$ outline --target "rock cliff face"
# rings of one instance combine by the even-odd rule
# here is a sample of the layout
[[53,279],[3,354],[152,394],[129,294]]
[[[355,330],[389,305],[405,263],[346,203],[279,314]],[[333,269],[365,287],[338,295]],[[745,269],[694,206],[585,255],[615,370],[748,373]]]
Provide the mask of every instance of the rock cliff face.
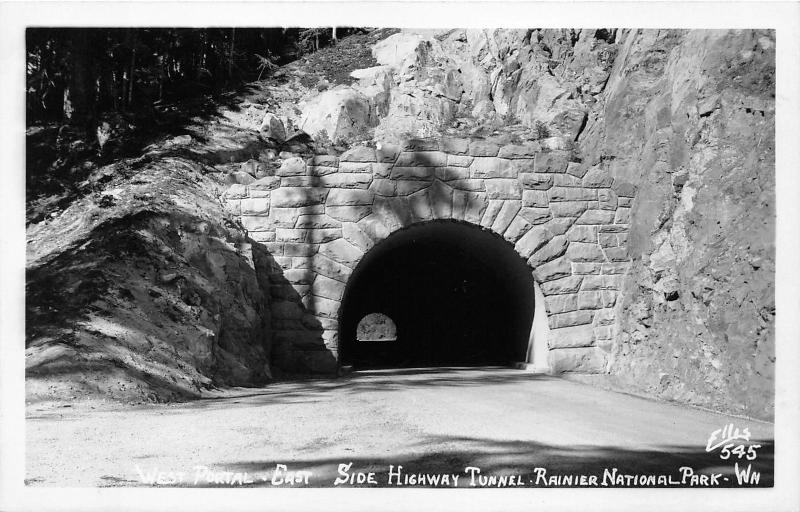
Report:
[[638,194],[633,204],[628,250],[634,262],[626,283],[621,304],[618,346],[609,370],[618,385],[655,396],[763,418],[772,417],[774,388],[775,170],[774,33],[769,31],[625,31],[619,35],[619,51],[602,100],[592,111],[579,147],[586,163],[602,163],[612,175],[638,184]]

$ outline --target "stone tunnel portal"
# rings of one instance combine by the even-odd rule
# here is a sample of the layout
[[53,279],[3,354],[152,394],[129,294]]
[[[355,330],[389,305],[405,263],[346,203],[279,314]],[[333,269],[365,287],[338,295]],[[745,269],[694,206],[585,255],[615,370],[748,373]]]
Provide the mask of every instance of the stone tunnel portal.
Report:
[[[466,222],[448,221],[428,221],[396,232],[369,251],[356,268],[345,291],[340,312],[340,361],[357,369],[407,367],[504,365],[525,360],[534,312],[534,282],[530,269],[509,243],[492,232]],[[396,329],[396,336],[367,339],[356,335],[360,322],[367,316],[376,314],[389,318]]]

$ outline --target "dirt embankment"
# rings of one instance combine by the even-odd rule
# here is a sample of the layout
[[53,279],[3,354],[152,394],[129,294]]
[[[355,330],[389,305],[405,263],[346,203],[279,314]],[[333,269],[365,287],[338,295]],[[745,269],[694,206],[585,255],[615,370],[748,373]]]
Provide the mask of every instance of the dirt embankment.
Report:
[[[27,382],[29,402],[94,397],[126,401],[161,401],[190,397],[211,386],[261,383],[270,378],[268,298],[257,279],[256,265],[267,262],[247,240],[244,231],[227,218],[218,199],[226,174],[212,164],[220,150],[235,155],[234,146],[219,148],[223,133],[211,143],[198,134],[165,141],[150,148],[143,157],[133,160],[121,160],[94,172],[83,185],[94,190],[73,201],[67,208],[28,228],[27,315]],[[230,130],[242,152],[239,158],[248,158],[258,137]]]

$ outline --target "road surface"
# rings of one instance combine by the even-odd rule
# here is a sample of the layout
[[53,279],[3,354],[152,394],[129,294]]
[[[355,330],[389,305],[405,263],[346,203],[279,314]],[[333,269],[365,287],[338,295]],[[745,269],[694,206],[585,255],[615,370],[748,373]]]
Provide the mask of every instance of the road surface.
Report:
[[[336,379],[276,383],[262,389],[237,388],[188,403],[120,407],[76,404],[72,407],[28,406],[26,483],[36,486],[206,486],[323,487],[338,486],[420,487],[622,485],[738,485],[733,462],[759,472],[759,486],[771,483],[773,425],[625,395],[566,380],[501,368],[368,371]],[[737,432],[751,441],[734,441],[745,448],[721,460],[721,447],[706,453],[709,438],[717,430],[715,443]]]

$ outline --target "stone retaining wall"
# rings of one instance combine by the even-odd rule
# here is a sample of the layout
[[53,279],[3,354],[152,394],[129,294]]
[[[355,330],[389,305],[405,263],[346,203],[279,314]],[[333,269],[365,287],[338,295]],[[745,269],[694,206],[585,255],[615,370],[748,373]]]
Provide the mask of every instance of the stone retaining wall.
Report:
[[269,271],[273,336],[273,365],[289,371],[333,372],[338,345],[338,311],[348,278],[365,253],[391,233],[415,223],[447,218],[477,225],[501,235],[525,258],[544,296],[550,330],[548,364],[552,371],[603,372],[615,338],[615,306],[622,280],[629,267],[626,245],[633,188],[629,184],[617,183],[599,166],[589,168],[569,159],[570,152],[542,149],[537,143],[503,146],[484,140],[446,139],[437,140],[410,140],[399,146],[355,147],[339,157],[286,158],[274,176],[232,185],[223,196],[227,208],[239,218],[253,240],[264,245],[274,260]]

